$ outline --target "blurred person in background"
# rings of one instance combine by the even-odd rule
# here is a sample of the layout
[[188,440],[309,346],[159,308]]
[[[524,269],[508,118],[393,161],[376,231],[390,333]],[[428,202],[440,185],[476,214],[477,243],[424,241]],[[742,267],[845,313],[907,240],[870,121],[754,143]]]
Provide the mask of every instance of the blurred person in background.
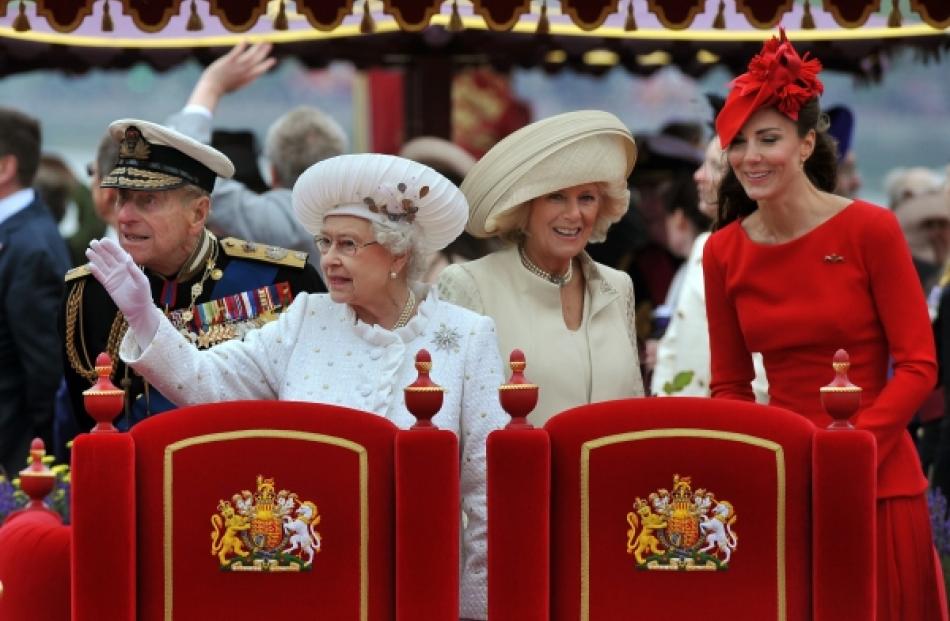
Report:
[[[655,396],[710,396],[710,375],[711,377],[708,325],[706,313],[702,263],[703,249],[710,234],[708,225],[716,218],[718,206],[718,189],[726,169],[725,155],[719,145],[719,138],[715,136],[708,142],[703,163],[696,170],[693,176],[698,195],[697,211],[706,217],[707,226],[697,233],[689,250],[681,290],[676,307],[672,311],[669,324],[656,346],[656,361],[651,378],[651,394]],[[757,402],[768,403],[767,383],[760,353],[753,353],[756,377],[752,384]]]
[[67,247],[50,212],[32,187],[40,160],[41,146],[41,128],[36,120],[16,110],[0,107],[0,370],[0,467],[13,478],[25,466],[31,440],[36,437],[43,439],[47,447],[53,447],[54,397],[63,375],[60,338],[54,329],[63,289],[63,276],[70,264]]
[[[260,195],[236,180],[219,180],[212,194],[213,209],[209,215],[208,227],[216,233],[307,252],[312,265],[319,271],[319,254],[312,238],[294,217],[291,202],[291,190],[300,174],[315,163],[344,153],[348,147],[348,140],[342,127],[331,117],[315,107],[299,106],[287,112],[273,122],[267,132],[264,145],[265,156],[269,164],[271,189]],[[239,91],[252,83],[274,66],[275,60],[270,54],[272,47],[269,43],[250,44],[241,42],[206,68],[198,79],[184,108],[168,120],[167,125],[207,145],[211,141],[214,112],[225,95]]]
[[650,335],[645,339],[643,361],[645,381],[650,384],[656,362],[656,350],[658,341],[663,337],[670,323],[674,310],[678,307],[685,285],[685,277],[688,270],[689,258],[697,236],[708,230],[712,220],[698,208],[697,188],[692,178],[684,172],[678,172],[672,179],[664,194],[665,224],[664,238],[666,249],[679,264],[669,284],[664,301],[653,309]]
[[[937,321],[943,288],[940,283],[942,274],[946,274],[945,266],[950,258],[950,197],[942,187],[914,195],[898,202],[895,211],[911,252],[916,270],[927,297],[931,320],[935,320],[935,328],[939,344],[940,324],[946,321],[945,317]],[[918,410],[908,428],[915,440],[924,471],[928,472],[934,462],[940,437],[941,420],[945,411],[945,387],[939,384]]]
[[84,262],[83,252],[89,241],[102,235],[105,226],[97,216],[90,190],[78,180],[66,162],[59,155],[49,154],[42,154],[34,183],[35,188],[57,222],[60,234],[67,242],[71,258],[71,266]]
[[[33,186],[40,198],[49,210],[55,221],[60,224],[61,234],[64,219],[67,215],[67,209],[70,205],[75,187],[79,183],[61,156],[45,153],[41,155],[39,165],[34,179]],[[73,212],[69,218],[74,221],[69,223],[66,237],[75,230],[76,223],[75,205],[72,205]]]
[[862,180],[857,168],[857,162],[856,155],[852,147],[855,124],[853,112],[847,107],[843,105],[835,105],[824,111],[829,121],[828,134],[836,141],[838,162],[836,186],[834,192],[844,197],[855,198],[862,185]]
[[912,254],[915,267],[925,294],[929,294],[939,279],[950,250],[950,214],[940,196],[946,178],[939,173],[926,167],[896,168],[886,175],[884,184],[889,200],[889,207],[897,217]]
[[[411,139],[402,146],[398,156],[421,163],[437,171],[458,187],[463,180],[476,161],[474,157],[461,147],[445,139],[432,136],[421,136]],[[451,264],[464,262],[480,258],[499,248],[493,239],[479,239],[464,231],[458,237],[442,250],[431,255],[428,260],[428,267],[421,278],[422,282],[435,283],[444,268]]]
[[252,192],[259,194],[267,192],[270,188],[262,177],[259,162],[261,152],[255,133],[249,130],[216,129],[211,132],[210,145],[225,154],[235,164],[235,173],[232,180],[243,185]]
[[[938,284],[938,293],[932,296],[935,300],[934,334],[936,339],[940,374],[940,387],[943,399],[940,403],[940,412],[936,422],[921,420],[919,433],[919,446],[922,462],[926,464],[929,457],[933,457],[932,470],[932,485],[942,493],[946,498],[950,498],[950,400],[948,396],[950,392],[950,261],[944,267],[943,274]],[[950,205],[950,182],[948,182],[942,193],[944,200]]]

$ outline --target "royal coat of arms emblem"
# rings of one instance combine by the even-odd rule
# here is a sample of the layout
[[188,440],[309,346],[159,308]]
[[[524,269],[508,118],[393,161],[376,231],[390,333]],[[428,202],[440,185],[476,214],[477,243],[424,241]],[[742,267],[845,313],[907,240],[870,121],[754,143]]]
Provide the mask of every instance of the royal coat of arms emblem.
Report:
[[646,499],[636,496],[632,511],[627,513],[627,554],[634,556],[637,569],[652,570],[689,570],[714,571],[727,569],[733,552],[737,546],[738,538],[732,527],[738,518],[730,501],[716,499],[715,494],[702,488],[692,490],[691,477],[682,477],[677,474],[673,478],[672,492],[663,488],[649,494]]
[[231,500],[219,500],[216,514],[212,515],[211,555],[217,557],[221,569],[225,571],[310,571],[315,555],[321,551],[321,536],[314,528],[322,521],[316,504],[308,500],[301,501],[296,493],[285,490],[276,491],[275,481],[258,474],[256,492],[245,490],[233,495]]

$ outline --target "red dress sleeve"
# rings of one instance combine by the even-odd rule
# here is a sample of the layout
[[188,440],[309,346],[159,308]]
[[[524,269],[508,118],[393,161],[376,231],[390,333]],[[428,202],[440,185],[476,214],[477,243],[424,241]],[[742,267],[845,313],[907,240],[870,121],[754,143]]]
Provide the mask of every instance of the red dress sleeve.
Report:
[[[726,293],[725,272],[718,249],[731,231],[727,228],[711,236],[703,252],[703,266],[711,361],[711,397],[755,401],[751,383],[755,377],[751,355],[746,346],[733,301],[728,298]],[[738,226],[735,222],[731,227]]]
[[871,406],[860,413],[856,421],[856,427],[872,432],[877,440],[878,462],[884,461],[904,435],[906,427],[916,411],[936,384],[937,376],[936,355],[932,329],[923,292],[906,242],[895,216],[884,208],[879,210],[867,228],[863,247],[873,301],[887,340],[893,368],[893,375]]

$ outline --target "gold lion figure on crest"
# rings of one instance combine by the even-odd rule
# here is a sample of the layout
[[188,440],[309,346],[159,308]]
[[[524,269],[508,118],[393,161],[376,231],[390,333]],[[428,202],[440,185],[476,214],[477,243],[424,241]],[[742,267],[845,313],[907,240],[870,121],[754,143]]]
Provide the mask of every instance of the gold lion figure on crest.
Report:
[[221,565],[226,565],[228,561],[227,556],[232,555],[247,557],[250,553],[243,548],[243,544],[237,533],[250,528],[250,524],[244,516],[236,514],[230,502],[222,501],[218,505],[219,514],[215,514],[210,518],[214,530],[211,534],[212,543],[211,550],[211,555],[217,555]]
[[[628,512],[627,521],[631,528],[627,532],[627,554],[633,554],[638,564],[645,563],[644,554],[659,554],[663,551],[659,548],[660,542],[654,534],[657,529],[665,528],[667,525],[665,520],[653,512],[647,502],[637,497],[634,503],[635,511]],[[640,526],[642,522],[642,529],[637,536],[637,530]]]

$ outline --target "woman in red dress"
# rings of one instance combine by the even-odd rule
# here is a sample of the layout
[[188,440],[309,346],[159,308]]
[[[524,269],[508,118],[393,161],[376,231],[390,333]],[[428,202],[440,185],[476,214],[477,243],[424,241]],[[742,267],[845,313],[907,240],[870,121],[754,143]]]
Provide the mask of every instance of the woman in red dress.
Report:
[[934,344],[927,309],[904,237],[893,214],[882,207],[834,195],[836,156],[818,105],[820,62],[798,55],[783,33],[768,42],[735,82],[715,125],[730,166],[720,188],[718,228],[707,243],[703,259],[710,335],[713,397],[753,400],[751,352],[762,352],[769,382],[770,404],[799,412],[821,428],[832,422],[821,407],[818,388],[828,382],[832,357],[839,347],[851,353],[851,380],[863,387],[863,402],[854,424],[876,436],[878,456],[877,550],[878,556],[878,621],[947,619],[945,595],[931,537],[928,511],[923,493],[927,485],[906,425],[935,384],[937,371]]

